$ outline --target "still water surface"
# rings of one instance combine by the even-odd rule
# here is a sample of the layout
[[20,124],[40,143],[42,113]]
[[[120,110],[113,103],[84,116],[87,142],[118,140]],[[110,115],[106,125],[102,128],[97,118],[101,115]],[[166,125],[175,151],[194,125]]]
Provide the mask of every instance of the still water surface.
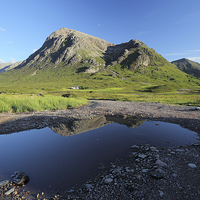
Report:
[[93,130],[70,136],[64,137],[56,133],[49,128],[46,128],[38,130],[32,130],[6,135],[0,135],[0,175],[4,178],[8,178],[16,171],[21,171],[29,175],[31,180],[26,187],[28,190],[35,191],[46,191],[66,190],[76,185],[77,183],[82,184],[97,173],[100,163],[107,164],[122,156],[124,156],[131,151],[130,147],[135,144],[148,144],[156,146],[164,146],[185,145],[197,142],[198,138],[197,133],[183,128],[178,125],[169,123],[149,121],[144,121],[140,126],[132,128],[122,124],[114,122]]

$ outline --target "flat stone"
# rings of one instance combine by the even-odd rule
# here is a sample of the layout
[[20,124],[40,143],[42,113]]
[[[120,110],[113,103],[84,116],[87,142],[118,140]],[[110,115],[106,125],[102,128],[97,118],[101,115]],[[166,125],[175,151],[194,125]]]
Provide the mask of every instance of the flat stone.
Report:
[[186,150],[182,149],[177,149],[173,151],[180,152],[184,152]]
[[162,166],[166,166],[168,165],[164,162],[158,159],[155,163],[156,164]]
[[8,180],[3,180],[5,181],[1,181],[0,184],[0,188],[1,188],[7,185],[10,181]]
[[104,180],[104,183],[108,184],[112,182],[114,180],[110,178],[108,178]]
[[144,154],[138,154],[139,159],[140,158],[144,158],[143,159],[147,156]]
[[197,168],[197,166],[195,164],[191,163],[189,163],[188,166],[192,168]]
[[149,171],[149,169],[142,169],[142,172],[145,173]]
[[157,148],[155,147],[150,147],[150,150],[153,151],[157,151]]
[[12,188],[5,193],[5,196],[10,195],[13,191],[14,193],[15,188],[14,187]]

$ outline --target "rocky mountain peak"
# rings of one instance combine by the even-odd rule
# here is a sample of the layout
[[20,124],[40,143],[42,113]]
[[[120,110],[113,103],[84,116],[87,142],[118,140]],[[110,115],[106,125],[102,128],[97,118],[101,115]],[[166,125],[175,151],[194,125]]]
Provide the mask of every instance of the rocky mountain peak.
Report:
[[51,67],[55,68],[60,65],[67,67],[68,66],[73,66],[77,68],[76,72],[95,73],[103,69],[107,69],[117,64],[125,66],[126,65],[132,72],[139,68],[146,68],[151,64],[152,58],[154,58],[155,51],[149,48],[142,42],[138,40],[133,39],[128,42],[116,45],[99,38],[74,30],[66,28],[61,28],[48,36],[41,48],[31,55],[20,65],[17,67],[20,68],[26,66],[30,69],[35,70],[31,75],[35,75],[42,69]]

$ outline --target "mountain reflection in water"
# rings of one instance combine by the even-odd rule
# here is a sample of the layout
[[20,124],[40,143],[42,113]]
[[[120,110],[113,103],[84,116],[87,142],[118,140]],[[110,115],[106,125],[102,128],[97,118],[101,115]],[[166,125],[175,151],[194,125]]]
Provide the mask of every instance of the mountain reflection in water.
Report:
[[52,126],[50,127],[54,132],[59,134],[65,137],[68,136],[81,133],[92,130],[97,129],[104,126],[109,124],[116,123],[123,125],[125,125],[129,128],[133,128],[139,126],[147,120],[141,120],[131,116],[107,116],[101,115],[92,118],[86,119],[74,119],[68,122],[60,124],[57,126]]
[[169,123],[140,120],[133,117],[111,116],[97,116],[90,119],[81,119],[65,120],[67,122],[53,127],[36,130],[37,129],[5,135],[0,135],[0,153],[0,158],[1,162],[0,169],[0,181],[8,178],[16,171],[20,171],[24,172],[30,177],[30,181],[26,186],[27,190],[39,192],[47,192],[59,190],[68,190],[77,184],[82,184],[95,175],[102,163],[108,165],[117,159],[127,155],[131,151],[130,147],[135,144],[148,144],[158,146],[164,146],[169,147],[175,145],[185,145],[196,142],[198,138],[197,133],[183,128],[178,125]]

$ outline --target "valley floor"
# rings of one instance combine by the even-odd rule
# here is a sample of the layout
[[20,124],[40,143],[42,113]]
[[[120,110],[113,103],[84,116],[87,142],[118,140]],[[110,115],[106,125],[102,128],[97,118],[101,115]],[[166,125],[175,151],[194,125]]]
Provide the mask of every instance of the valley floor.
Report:
[[[108,167],[102,167],[98,175],[84,185],[78,188],[74,188],[69,191],[63,191],[58,194],[53,194],[52,199],[145,199],[199,199],[200,191],[200,144],[196,144],[183,147],[165,148],[157,148],[146,145],[132,146],[132,153],[125,158],[117,160]],[[127,115],[145,119],[162,121],[179,124],[183,127],[194,131],[200,134],[200,110],[193,110],[188,106],[177,106],[155,103],[123,102],[111,101],[91,100],[89,104],[76,109],[62,110],[51,112],[47,111],[43,112],[26,113],[20,114],[6,113],[0,114],[0,126],[1,134],[7,134],[22,131],[29,129],[42,128],[49,126],[62,123],[69,118],[85,118],[100,114],[107,115]]]
[[90,100],[88,105],[83,106],[75,109],[71,109],[54,111],[49,111],[35,112],[16,114],[18,113],[0,113],[0,129],[2,134],[17,132],[37,128],[43,128],[49,126],[53,124],[59,124],[67,118],[71,117],[78,118],[82,116],[95,115],[122,115],[135,116],[139,118],[143,118],[147,119],[156,120],[174,123],[179,124],[183,127],[187,128],[196,132],[200,133],[200,110],[193,110],[193,107],[187,106],[178,106],[165,104],[155,103],[129,102],[116,101],[94,100]]

